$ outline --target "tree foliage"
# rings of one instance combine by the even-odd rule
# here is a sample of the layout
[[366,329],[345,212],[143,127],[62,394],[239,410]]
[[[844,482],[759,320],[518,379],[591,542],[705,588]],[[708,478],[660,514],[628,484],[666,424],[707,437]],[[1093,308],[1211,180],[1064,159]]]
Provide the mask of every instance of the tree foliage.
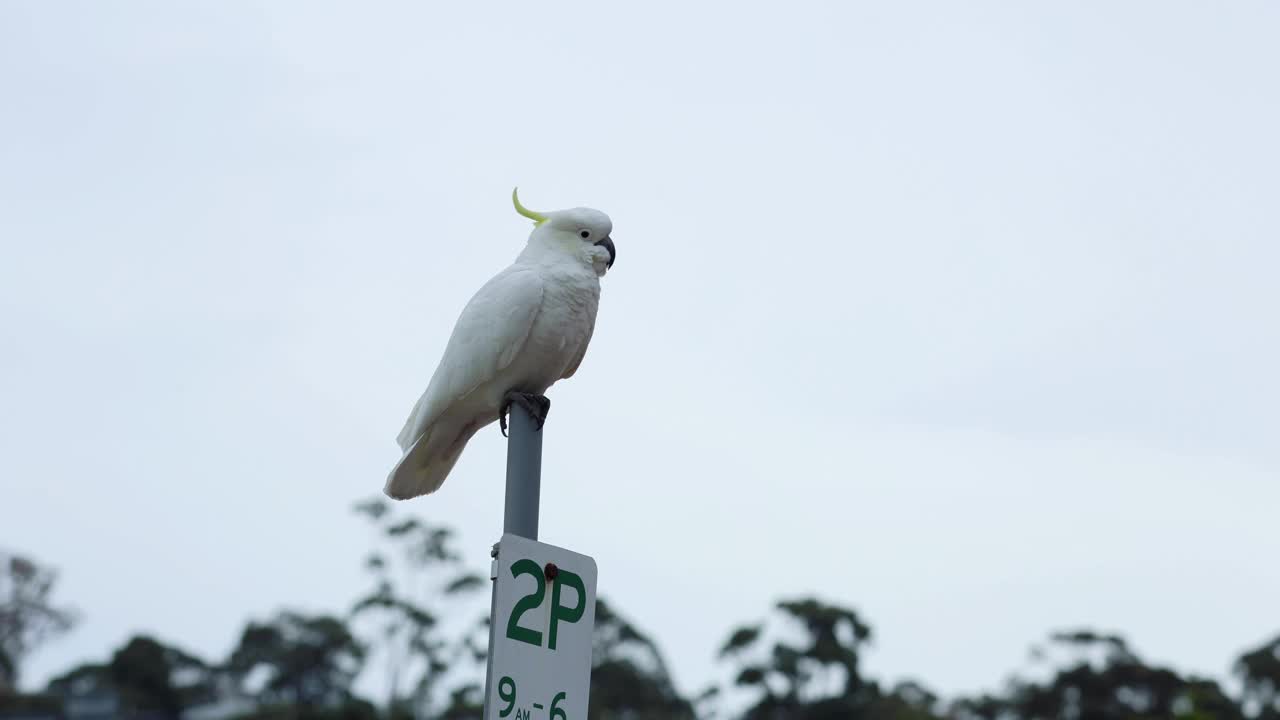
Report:
[[605,600],[598,600],[596,607],[592,663],[591,689],[588,716],[602,720],[652,720],[694,718],[694,710],[691,703],[679,694],[660,651],[651,638],[618,613]]
[[16,688],[22,663],[34,650],[52,638],[69,631],[75,625],[76,615],[72,609],[55,605],[52,596],[57,577],[56,573],[27,557],[0,550],[0,696]]
[[[1046,681],[1038,682],[1014,678],[1004,697],[985,697],[957,702],[954,715],[962,720],[1073,720],[1077,718],[1095,718],[1099,720],[1150,720],[1176,718],[1182,720],[1237,720],[1244,717],[1239,704],[1229,698],[1214,680],[1180,675],[1176,671],[1147,663],[1120,636],[1083,629],[1052,634],[1047,649],[1066,655]],[[1043,657],[1048,654],[1045,649],[1037,649],[1034,656]]]
[[[453,530],[396,514],[385,501],[379,498],[357,503],[355,512],[368,521],[375,531],[375,546],[364,562],[373,586],[353,604],[350,615],[357,626],[371,629],[368,642],[380,651],[387,681],[387,705],[411,716],[424,713],[440,703],[441,686],[450,671],[465,664],[473,667],[484,659],[484,645],[476,633],[485,627],[483,618],[449,632],[440,618],[456,608],[452,601],[470,596],[489,585],[484,577],[463,567],[461,555],[454,549]],[[454,713],[465,693],[449,693],[448,706]]]
[[1243,683],[1243,699],[1257,720],[1280,720],[1280,635],[1275,638],[1243,653],[1236,663],[1235,671]]
[[[589,715],[593,720],[846,720],[1280,720],[1280,635],[1243,652],[1233,666],[1240,688],[1234,695],[1213,679],[1183,673],[1145,660],[1118,634],[1079,629],[1055,633],[1033,650],[1034,667],[1024,668],[998,693],[944,700],[924,685],[906,679],[890,683],[868,676],[864,662],[874,637],[871,625],[854,609],[810,596],[779,601],[762,617],[729,629],[716,653],[725,676],[694,698],[683,696],[654,638],[604,600],[597,600]],[[375,531],[375,547],[364,562],[372,584],[344,617],[281,611],[265,620],[248,622],[227,658],[213,664],[148,635],[135,635],[101,662],[83,664],[53,679],[44,694],[0,693],[0,717],[60,718],[67,700],[108,698],[116,704],[115,716],[175,720],[229,698],[249,698],[240,720],[477,720],[481,715],[488,620],[477,605],[490,585],[484,576],[465,569],[449,529],[397,514],[377,499],[356,507]],[[27,560],[0,554],[0,679],[12,686],[19,662],[43,641],[71,627],[73,613],[50,604],[55,575]],[[355,680],[362,670],[387,683],[387,700],[377,705],[354,695]],[[370,663],[370,646],[377,648],[383,663]]]
[[163,717],[176,717],[186,707],[211,699],[216,691],[213,670],[207,663],[186,652],[145,635],[132,637],[105,662],[84,664],[52,680],[49,685],[49,692],[64,699],[107,693],[118,699],[121,713],[156,714]]
[[[266,623],[249,623],[225,666],[244,690],[252,692],[265,704],[285,704],[313,708],[324,708],[342,705],[349,698],[351,686],[360,670],[365,654],[364,648],[355,638],[342,620],[329,616],[308,616],[292,612],[282,612]],[[256,672],[265,675],[260,688],[248,688],[247,683]]]
[[[860,661],[872,638],[872,629],[855,610],[811,598],[778,601],[770,618],[733,629],[719,651],[720,659],[732,667],[731,685],[748,698],[745,708],[734,711],[744,720],[823,720],[827,718],[889,718],[901,720],[931,719],[938,698],[926,689],[914,683],[902,683],[886,692],[875,682],[862,675]],[[711,696],[716,699],[731,694],[718,689]]]

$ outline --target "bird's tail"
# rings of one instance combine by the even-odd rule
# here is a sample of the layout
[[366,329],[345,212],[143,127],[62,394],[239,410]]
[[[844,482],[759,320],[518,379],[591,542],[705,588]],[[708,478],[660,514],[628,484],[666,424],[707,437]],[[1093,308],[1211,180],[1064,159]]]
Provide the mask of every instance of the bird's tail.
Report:
[[422,420],[420,416],[428,393],[424,393],[415,404],[396,439],[403,453],[407,453],[414,442],[422,434]]
[[432,428],[412,445],[389,475],[383,492],[393,499],[404,500],[432,493],[441,486],[456,463],[466,445],[478,429],[477,425],[470,425],[455,433],[440,427]]

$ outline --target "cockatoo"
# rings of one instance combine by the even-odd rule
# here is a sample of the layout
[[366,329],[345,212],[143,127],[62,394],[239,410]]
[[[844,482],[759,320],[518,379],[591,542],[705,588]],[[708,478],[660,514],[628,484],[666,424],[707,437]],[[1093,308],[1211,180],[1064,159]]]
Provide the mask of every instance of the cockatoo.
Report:
[[540,429],[551,403],[543,394],[552,384],[577,372],[594,331],[600,292],[600,280],[612,266],[616,257],[610,217],[595,209],[577,208],[541,214],[524,208],[513,189],[512,198],[516,211],[536,223],[527,243],[512,265],[489,280],[465,306],[448,342],[441,361],[397,438],[403,456],[388,477],[384,492],[394,499],[407,499],[435,492],[443,483],[473,434],[498,419],[505,435],[505,415],[513,402],[528,410]]

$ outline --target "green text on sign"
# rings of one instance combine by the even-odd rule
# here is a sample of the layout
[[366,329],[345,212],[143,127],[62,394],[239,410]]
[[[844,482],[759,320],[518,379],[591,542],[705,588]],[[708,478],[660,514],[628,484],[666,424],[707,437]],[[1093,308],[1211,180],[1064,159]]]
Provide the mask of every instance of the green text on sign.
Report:
[[[530,720],[530,710],[517,707],[517,695],[515,681],[509,676],[503,676],[499,682],[498,689],[499,698],[507,705],[499,711],[499,718],[507,718],[514,710],[516,714],[516,720]],[[556,694],[551,703],[548,720],[568,720],[566,712],[558,705],[567,698],[567,693],[562,691]],[[536,709],[542,709],[541,703],[536,703],[532,706]]]
[[[573,624],[580,620],[585,610],[587,593],[580,575],[560,568],[553,582],[552,600],[547,637],[547,648],[556,651],[559,622]],[[525,558],[512,563],[510,569],[513,579],[523,575],[532,576],[536,584],[533,592],[520,598],[513,608],[507,624],[506,638],[541,647],[544,633],[520,625],[520,618],[526,612],[540,607],[545,599],[546,585],[542,568],[533,560]],[[577,595],[576,606],[571,608],[561,604],[561,588],[566,585],[573,588]]]

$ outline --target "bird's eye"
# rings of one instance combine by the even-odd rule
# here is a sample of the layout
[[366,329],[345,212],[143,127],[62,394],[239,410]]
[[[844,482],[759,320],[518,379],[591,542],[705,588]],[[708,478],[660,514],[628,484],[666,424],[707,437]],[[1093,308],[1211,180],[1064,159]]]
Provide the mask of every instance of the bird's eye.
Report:
[[590,232],[586,230],[581,230],[579,234],[580,234],[581,237],[585,239],[590,237]]

